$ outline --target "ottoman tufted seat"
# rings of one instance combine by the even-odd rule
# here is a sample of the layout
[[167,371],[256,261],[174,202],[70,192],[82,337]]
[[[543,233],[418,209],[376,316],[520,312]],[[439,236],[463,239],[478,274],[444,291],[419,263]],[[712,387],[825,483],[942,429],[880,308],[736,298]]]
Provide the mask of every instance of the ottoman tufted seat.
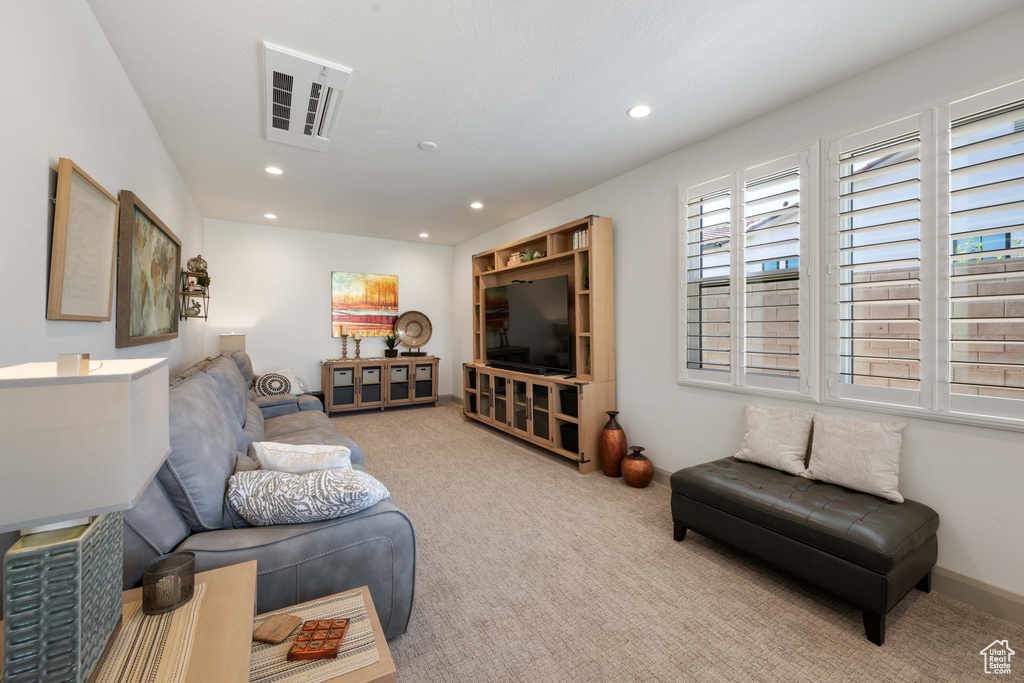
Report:
[[731,458],[726,458],[677,471],[671,476],[672,508],[677,540],[682,540],[688,528],[729,543],[847,600],[864,611],[868,638],[880,645],[884,640],[884,615],[916,584],[925,591],[937,553],[935,534],[940,522],[937,513],[925,505],[909,500],[899,503]]

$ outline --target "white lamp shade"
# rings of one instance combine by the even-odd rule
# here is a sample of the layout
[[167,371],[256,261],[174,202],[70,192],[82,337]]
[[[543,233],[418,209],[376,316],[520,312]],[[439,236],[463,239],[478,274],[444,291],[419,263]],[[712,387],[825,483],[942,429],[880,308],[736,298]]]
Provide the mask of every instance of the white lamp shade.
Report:
[[220,334],[220,349],[221,353],[237,351],[245,351],[245,333]]
[[89,375],[57,376],[55,363],[30,363],[0,369],[0,533],[133,507],[169,453],[168,368],[166,359],[92,361]]

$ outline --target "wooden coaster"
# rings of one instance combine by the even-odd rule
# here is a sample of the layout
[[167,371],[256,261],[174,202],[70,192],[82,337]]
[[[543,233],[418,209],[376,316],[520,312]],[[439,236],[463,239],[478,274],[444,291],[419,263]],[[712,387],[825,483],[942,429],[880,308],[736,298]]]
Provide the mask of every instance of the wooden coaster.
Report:
[[260,625],[253,633],[253,640],[266,643],[277,644],[283,642],[302,622],[302,618],[287,614],[277,614],[272,616]]

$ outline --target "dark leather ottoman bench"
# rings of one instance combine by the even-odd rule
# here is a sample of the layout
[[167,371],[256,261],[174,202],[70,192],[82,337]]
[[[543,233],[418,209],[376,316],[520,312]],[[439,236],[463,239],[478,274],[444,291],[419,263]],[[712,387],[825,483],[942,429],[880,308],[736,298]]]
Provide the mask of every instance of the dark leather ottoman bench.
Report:
[[688,528],[732,546],[831,593],[862,611],[867,638],[879,646],[884,643],[885,615],[913,588],[930,591],[930,572],[936,561],[938,516],[931,508],[910,500],[898,504],[871,495],[793,475],[731,457],[676,471],[671,480],[675,540],[682,541]]

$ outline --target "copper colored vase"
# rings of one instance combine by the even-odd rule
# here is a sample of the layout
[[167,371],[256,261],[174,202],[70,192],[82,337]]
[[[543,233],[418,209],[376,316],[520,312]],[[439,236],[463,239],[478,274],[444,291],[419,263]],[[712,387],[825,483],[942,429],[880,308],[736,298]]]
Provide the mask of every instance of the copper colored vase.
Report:
[[635,446],[630,448],[631,452],[622,459],[621,464],[621,470],[623,478],[629,486],[637,488],[643,488],[649,485],[652,480],[654,472],[654,467],[650,459],[642,454],[644,448]]
[[605,475],[611,477],[621,477],[620,465],[627,451],[627,440],[624,432],[616,420],[617,411],[606,411],[610,418],[603,430],[600,437],[600,457],[603,470]]

